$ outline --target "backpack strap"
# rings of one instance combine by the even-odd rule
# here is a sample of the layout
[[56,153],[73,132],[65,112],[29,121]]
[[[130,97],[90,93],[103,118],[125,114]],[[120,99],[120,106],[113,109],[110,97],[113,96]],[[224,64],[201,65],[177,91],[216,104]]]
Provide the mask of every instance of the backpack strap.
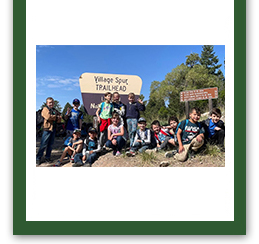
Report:
[[160,132],[164,135],[168,136],[170,135],[161,129]]
[[104,102],[101,103],[101,108],[99,114],[100,115],[102,113],[104,104],[103,105]]
[[[141,139],[139,132],[139,130],[136,131],[136,132],[138,136],[139,139]],[[145,128],[145,138],[147,138],[147,128]]]

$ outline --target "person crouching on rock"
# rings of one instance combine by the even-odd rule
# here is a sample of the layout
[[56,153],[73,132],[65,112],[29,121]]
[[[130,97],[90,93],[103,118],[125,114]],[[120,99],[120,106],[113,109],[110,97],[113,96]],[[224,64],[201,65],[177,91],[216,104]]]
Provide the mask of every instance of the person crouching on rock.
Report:
[[144,118],[140,118],[138,121],[138,127],[141,128],[137,130],[134,138],[133,145],[130,150],[125,154],[130,157],[133,156],[135,156],[137,150],[141,153],[148,149],[150,149],[152,148],[151,143],[151,130],[145,127],[147,126],[146,121]]
[[[99,142],[97,139],[97,132],[95,128],[91,127],[90,127],[88,131],[88,133],[89,137],[86,138],[84,142],[84,146],[83,151],[81,154],[76,154],[74,158],[74,162],[73,167],[78,167],[82,166],[85,167],[91,167],[93,163],[97,160],[101,151],[101,147]],[[86,160],[86,162],[84,163],[82,162]]]
[[113,155],[115,156],[119,156],[121,155],[121,151],[126,142],[126,140],[124,136],[124,126],[121,124],[119,124],[120,118],[119,114],[115,113],[113,113],[111,121],[112,121],[112,123],[108,128],[108,141],[106,142],[106,146],[113,149]]

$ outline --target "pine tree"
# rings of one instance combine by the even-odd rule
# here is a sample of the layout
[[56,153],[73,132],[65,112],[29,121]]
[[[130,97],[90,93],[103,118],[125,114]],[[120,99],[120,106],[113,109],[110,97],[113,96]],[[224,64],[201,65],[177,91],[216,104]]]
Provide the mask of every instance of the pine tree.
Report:
[[185,63],[188,67],[193,68],[195,64],[196,65],[199,64],[200,60],[200,58],[198,54],[196,53],[191,53],[191,54],[186,56],[187,60],[186,58],[186,63]]
[[218,70],[222,65],[223,64],[218,64],[219,61],[218,56],[215,56],[214,47],[213,45],[205,45],[201,48],[203,48],[201,55],[200,63],[205,66],[208,70],[209,74],[218,75]]
[[[54,100],[54,104],[53,108],[57,110],[57,111],[61,113],[62,107],[60,105],[58,100]],[[41,109],[46,106],[46,102],[43,102],[42,107],[41,105]]]
[[68,106],[69,107],[71,111],[73,107],[70,103],[67,102],[65,106],[64,107],[63,112],[62,110],[62,115],[63,119],[65,115],[66,114]]

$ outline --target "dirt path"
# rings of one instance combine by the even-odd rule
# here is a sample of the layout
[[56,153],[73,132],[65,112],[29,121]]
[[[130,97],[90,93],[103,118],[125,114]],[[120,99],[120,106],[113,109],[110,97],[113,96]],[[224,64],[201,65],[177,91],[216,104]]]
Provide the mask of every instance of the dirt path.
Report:
[[[148,152],[152,156],[138,154],[134,157],[127,157],[124,152],[118,157],[113,156],[111,151],[99,157],[97,161],[91,167],[159,167],[163,166],[172,167],[225,167],[225,153],[220,152],[213,156],[200,154],[197,155],[193,158],[181,163],[172,158],[167,158],[164,156],[165,152]],[[53,161],[50,163],[42,163],[39,167],[52,167],[57,161],[60,157],[62,153],[63,147],[63,142],[62,138],[56,138],[54,143],[51,157]],[[69,159],[65,159],[63,167],[72,167],[72,163],[69,162]],[[40,138],[38,138],[36,142],[36,151],[37,153],[40,143]],[[164,163],[161,165],[162,161]]]

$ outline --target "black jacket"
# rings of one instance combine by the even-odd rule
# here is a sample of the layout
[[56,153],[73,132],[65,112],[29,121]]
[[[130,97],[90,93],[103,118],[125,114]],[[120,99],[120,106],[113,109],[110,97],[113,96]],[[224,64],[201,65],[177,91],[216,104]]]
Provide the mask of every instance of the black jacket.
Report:
[[[200,122],[203,127],[204,127],[205,131],[205,138],[208,138],[209,134],[209,128],[210,118],[207,119]],[[225,131],[225,126],[223,121],[221,120],[220,119],[218,123],[218,127],[219,127],[223,130]]]

